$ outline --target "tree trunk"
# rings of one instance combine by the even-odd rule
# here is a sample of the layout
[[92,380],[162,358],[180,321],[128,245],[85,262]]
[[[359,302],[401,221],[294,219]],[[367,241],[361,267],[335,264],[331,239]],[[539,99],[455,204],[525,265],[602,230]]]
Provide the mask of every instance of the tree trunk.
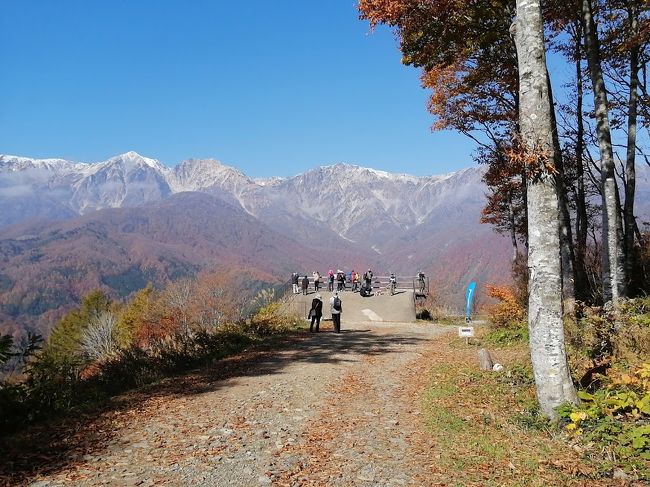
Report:
[[614,168],[614,161],[608,112],[608,100],[600,60],[600,50],[595,21],[593,15],[591,0],[581,0],[584,39],[594,96],[594,102],[597,124],[596,128],[601,160],[602,203],[603,207],[602,244],[603,299],[605,303],[611,302],[614,306],[618,305],[619,299],[626,296],[626,285],[622,236],[618,229],[622,227],[616,193],[617,189]]
[[576,207],[576,250],[575,254],[576,264],[576,297],[581,300],[585,299],[587,292],[587,282],[585,262],[588,232],[588,220],[585,189],[584,160],[584,132],[583,109],[583,85],[581,61],[581,42],[582,32],[578,23],[575,34],[575,54],[577,93],[576,116],[576,142],[575,151],[577,184]]
[[508,214],[510,229],[510,233],[512,249],[512,253],[511,262],[513,269],[517,261],[519,255],[517,238],[516,231],[515,215],[513,206],[512,197],[512,190],[509,190],[508,195]]
[[527,178],[528,210],[528,231],[529,303],[528,316],[531,356],[539,403],[544,414],[552,418],[556,416],[555,408],[564,403],[577,401],[575,389],[568,370],[564,340],[558,194],[552,172],[557,160],[553,142],[552,106],[548,90],[543,29],[540,0],[517,0],[517,18],[513,27],[518,57],[520,85],[520,106],[519,119],[523,143],[526,149],[540,156],[543,160],[537,167],[531,168],[532,174]]
[[[528,224],[527,219],[528,197],[528,178],[526,172],[526,168],[523,168],[521,176],[522,198],[523,207],[525,212],[524,228],[527,228]],[[526,235],[524,235],[524,245],[527,250],[529,245],[528,240],[528,236],[526,231]],[[520,131],[517,133],[521,133]]]
[[478,352],[478,357],[480,369],[485,371],[488,370],[492,371],[494,363],[490,353],[487,349],[482,348]]
[[557,172],[555,176],[556,189],[558,196],[558,200],[560,212],[559,226],[561,251],[562,285],[562,292],[564,311],[566,315],[574,317],[575,313],[575,258],[570,215],[566,191],[564,166],[559,139],[557,132],[557,124],[553,100],[552,88],[550,78],[547,73],[547,82],[548,94],[551,105],[550,111],[552,132],[553,148],[553,152],[555,155],[555,168]]
[[[625,182],[624,227],[625,251],[625,270],[629,285],[634,271],[634,250],[635,236],[634,232],[635,226],[634,210],[635,188],[635,165],[637,118],[638,92],[639,48],[635,44],[630,50],[630,69],[628,111],[628,124]],[[631,5],[628,12],[630,26],[629,37],[635,36],[638,32],[638,20],[637,13]]]

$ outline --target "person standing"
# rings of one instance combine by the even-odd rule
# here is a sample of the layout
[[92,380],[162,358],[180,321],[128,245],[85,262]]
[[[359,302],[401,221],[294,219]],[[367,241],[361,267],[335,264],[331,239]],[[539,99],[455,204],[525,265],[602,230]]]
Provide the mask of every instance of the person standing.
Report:
[[315,325],[315,332],[319,332],[319,328],[320,322],[322,315],[322,310],[323,304],[321,295],[317,294],[315,298],[313,299],[309,315],[311,319],[310,332],[314,332],[314,323]]
[[339,296],[338,290],[330,299],[331,312],[334,328],[335,333],[341,333],[341,322],[342,306],[342,302]]
[[298,294],[299,292],[299,286],[298,288],[299,280],[299,276],[297,272],[295,272],[292,275],[293,294]]
[[372,286],[372,282],[373,274],[371,269],[367,269],[369,270],[364,274],[364,278],[366,285],[366,287],[370,287]]
[[337,273],[337,291],[344,291],[345,289],[345,275],[342,270],[338,270]]
[[302,280],[302,291],[303,295],[307,295],[308,294],[309,280],[306,274]]
[[320,288],[320,282],[321,276],[319,272],[318,271],[314,271],[313,274],[314,284],[314,288],[316,292],[318,292]]
[[329,292],[333,292],[334,288],[334,274],[333,270],[330,269],[328,273],[328,290]]
[[361,275],[358,271],[355,276],[355,289],[356,291],[360,291],[361,285]]

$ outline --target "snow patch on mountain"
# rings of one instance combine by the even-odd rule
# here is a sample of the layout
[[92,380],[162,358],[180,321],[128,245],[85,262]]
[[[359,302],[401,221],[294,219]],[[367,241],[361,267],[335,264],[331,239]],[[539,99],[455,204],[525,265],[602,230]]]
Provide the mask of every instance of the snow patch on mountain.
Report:
[[24,157],[8,155],[0,155],[0,172],[15,172],[31,170],[45,170],[55,173],[68,172],[74,170],[76,166],[81,165],[80,163],[73,163],[66,160],[53,158],[43,159],[35,159]]
[[[6,191],[6,200],[15,194],[47,189],[49,197],[54,198],[52,191],[57,191],[59,205],[79,214],[107,207],[132,207],[159,200],[179,192],[208,192],[272,225],[286,226],[294,222],[312,221],[351,242],[361,242],[373,234],[373,241],[382,243],[400,233],[425,224],[443,208],[470,206],[472,211],[484,201],[483,168],[470,168],[440,176],[415,176],[388,172],[346,163],[321,166],[292,177],[252,179],[237,169],[214,159],[187,159],[172,169],[154,159],[130,151],[99,163],[85,164],[56,159],[39,160],[16,156],[0,156],[0,173],[25,174],[23,178],[4,178],[2,186],[6,188],[15,181],[16,191]],[[39,171],[26,179],[30,171]]]

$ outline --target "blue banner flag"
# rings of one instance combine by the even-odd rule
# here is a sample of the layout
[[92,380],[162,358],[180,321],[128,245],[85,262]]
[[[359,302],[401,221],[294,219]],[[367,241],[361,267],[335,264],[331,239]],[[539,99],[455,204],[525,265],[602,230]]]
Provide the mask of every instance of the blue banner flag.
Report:
[[466,320],[470,320],[471,316],[473,296],[474,296],[476,286],[476,282],[472,281],[467,287],[466,300]]

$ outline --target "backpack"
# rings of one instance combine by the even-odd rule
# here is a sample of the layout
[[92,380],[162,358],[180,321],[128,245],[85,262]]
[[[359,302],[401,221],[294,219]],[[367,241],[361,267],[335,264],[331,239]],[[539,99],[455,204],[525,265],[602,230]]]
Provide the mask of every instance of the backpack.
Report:
[[341,311],[341,301],[339,297],[335,297],[333,301],[333,306],[332,304],[333,309],[337,311]]

